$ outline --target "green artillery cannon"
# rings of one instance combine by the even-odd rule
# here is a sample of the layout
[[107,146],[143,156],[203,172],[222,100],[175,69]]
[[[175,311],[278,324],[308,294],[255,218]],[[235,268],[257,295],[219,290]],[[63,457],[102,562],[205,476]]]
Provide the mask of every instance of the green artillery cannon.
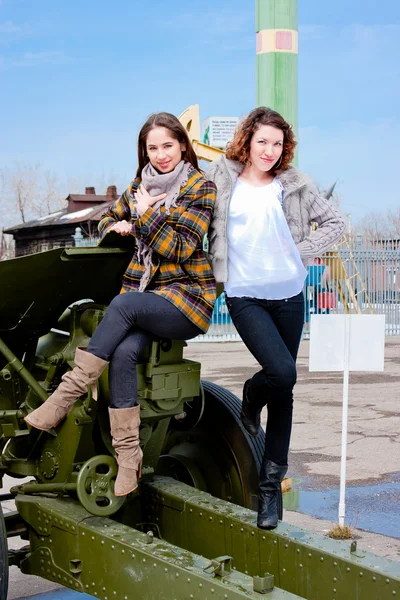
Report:
[[[138,492],[119,499],[113,493],[116,464],[110,438],[107,406],[109,397],[107,372],[98,380],[97,402],[90,392],[76,402],[68,417],[50,433],[30,429],[22,418],[44,400],[58,384],[63,373],[71,367],[76,346],[86,346],[111,299],[119,292],[120,279],[132,254],[127,249],[101,247],[58,249],[0,263],[0,475],[16,478],[11,491],[17,510],[4,516],[0,509],[0,600],[7,600],[8,565],[17,565],[23,573],[34,574],[104,600],[148,599],[161,600],[260,598],[265,595],[274,600],[297,598],[309,599],[384,600],[400,594],[400,565],[358,550],[356,545],[328,540],[282,522],[274,532],[258,530],[255,523],[258,476],[265,434],[250,439],[239,422],[240,401],[225,389],[200,379],[200,363],[183,359],[184,342],[165,340],[154,342],[146,350],[138,367],[139,393],[142,423],[139,437],[144,451],[144,469]],[[20,536],[28,543],[18,551],[7,551],[7,537]],[[3,494],[2,501],[11,497]]]

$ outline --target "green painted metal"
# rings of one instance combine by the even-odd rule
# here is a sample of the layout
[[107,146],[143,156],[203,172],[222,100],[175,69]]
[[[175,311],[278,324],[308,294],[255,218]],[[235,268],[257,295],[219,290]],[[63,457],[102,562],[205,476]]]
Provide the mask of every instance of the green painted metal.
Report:
[[259,31],[263,29],[292,29],[297,30],[298,17],[297,0],[258,0],[256,3],[256,30]]
[[[286,52],[271,52],[257,54],[256,61],[256,102],[258,106],[268,106],[281,113],[288,122],[293,125],[294,131],[298,135],[298,53]],[[298,28],[297,5],[297,0],[256,0],[256,33],[266,30],[287,29],[297,32]]]
[[284,116],[285,119],[292,125],[297,136],[298,132],[298,85],[297,64],[298,60],[297,55],[290,53],[265,53],[257,56],[256,75],[258,83],[257,86],[257,96],[256,100],[257,106],[267,106],[272,108]]
[[0,352],[7,361],[9,361],[9,365],[27,384],[38,397],[43,401],[47,399],[48,395],[22,363],[8,347],[0,338]]
[[345,600],[388,600],[400,594],[400,563],[389,560],[364,551],[357,551],[355,543],[337,541],[314,534],[283,522],[274,531],[262,531],[256,527],[256,513],[246,508],[236,506],[200,491],[194,492],[192,488],[170,479],[156,477],[153,483],[146,483],[144,491],[147,509],[146,522],[153,523],[162,538],[176,545],[210,558],[216,554],[232,556],[236,569],[253,577],[266,572],[274,575],[276,585],[285,590],[308,600],[336,599]]
[[31,551],[21,564],[21,570],[26,573],[39,575],[47,579],[106,600],[113,598],[120,600],[135,598],[150,598],[154,600],[170,600],[179,598],[205,600],[234,600],[242,598],[257,599],[263,596],[262,590],[268,590],[268,597],[272,600],[294,600],[299,597],[272,586],[272,577],[253,577],[231,568],[230,556],[216,557],[211,560],[157,538],[150,533],[139,531],[110,519],[92,516],[73,500],[64,500],[18,496],[16,502],[19,512],[29,526]]

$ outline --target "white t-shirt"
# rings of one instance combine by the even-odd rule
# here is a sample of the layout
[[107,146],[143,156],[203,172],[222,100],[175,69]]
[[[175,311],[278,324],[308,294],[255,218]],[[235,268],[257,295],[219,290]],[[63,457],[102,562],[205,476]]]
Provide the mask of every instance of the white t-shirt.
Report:
[[301,292],[307,273],[293,239],[282,208],[283,188],[277,176],[271,183],[260,188],[238,179],[231,198],[228,217],[228,280],[225,285],[226,294],[231,297],[248,297],[264,299],[283,299],[293,297]]

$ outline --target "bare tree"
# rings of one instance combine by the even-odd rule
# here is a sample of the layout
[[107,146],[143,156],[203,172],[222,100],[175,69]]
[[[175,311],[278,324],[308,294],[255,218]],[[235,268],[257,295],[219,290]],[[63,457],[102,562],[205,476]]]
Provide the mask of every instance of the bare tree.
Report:
[[361,234],[368,238],[374,239],[378,238],[387,237],[391,235],[391,227],[389,219],[387,213],[372,212],[365,215],[356,228],[356,231]]
[[31,164],[17,161],[12,168],[6,167],[0,170],[0,202],[1,210],[0,214],[1,220],[0,225],[9,225],[19,221],[23,223],[27,221],[50,213],[60,208],[65,197],[61,192],[57,177],[54,173],[42,169],[40,163]]
[[388,216],[388,220],[389,220],[392,237],[400,238],[400,208],[391,211],[389,211]]

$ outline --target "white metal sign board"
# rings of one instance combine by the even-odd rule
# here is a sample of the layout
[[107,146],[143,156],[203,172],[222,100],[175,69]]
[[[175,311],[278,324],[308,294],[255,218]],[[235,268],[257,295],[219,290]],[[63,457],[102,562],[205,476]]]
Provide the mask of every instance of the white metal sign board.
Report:
[[[384,371],[385,315],[312,315],[310,333],[310,348],[309,371],[343,371],[347,369],[351,371]],[[348,358],[346,354],[346,347],[348,352]]]
[[203,123],[203,143],[221,149],[225,149],[227,143],[232,140],[235,129],[239,121],[239,117],[208,117]]

